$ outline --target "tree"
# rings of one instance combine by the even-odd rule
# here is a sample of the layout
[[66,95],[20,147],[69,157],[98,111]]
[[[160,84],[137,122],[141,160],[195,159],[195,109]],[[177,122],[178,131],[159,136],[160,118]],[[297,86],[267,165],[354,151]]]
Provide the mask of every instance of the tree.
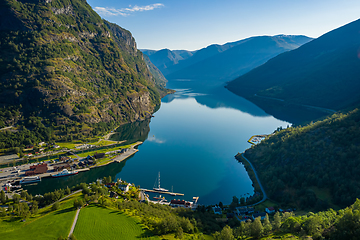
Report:
[[251,232],[251,236],[256,237],[254,238],[259,238],[263,233],[263,227],[261,221],[261,217],[257,217],[251,224],[251,229],[250,227]]
[[33,201],[31,209],[31,212],[34,216],[38,211],[38,202],[37,201]]
[[237,207],[239,206],[239,199],[235,196],[233,196],[233,199],[229,207],[232,211],[233,210]]
[[[336,229],[336,231],[332,234],[331,239],[337,240],[346,239],[354,240],[358,238],[360,233],[360,213],[358,209],[357,209],[353,211],[353,209],[347,208],[345,210],[343,215],[335,225]],[[358,203],[358,199],[354,205]]]
[[218,232],[217,232],[213,235],[215,240],[231,240],[235,239],[233,234],[233,230],[228,226],[225,226],[220,233]]
[[66,195],[69,195],[71,192],[70,188],[68,186],[65,191],[66,191]]
[[0,210],[0,215],[1,217],[5,217],[6,215],[6,211],[4,207],[1,207]]
[[265,235],[269,234],[272,229],[272,226],[269,220],[269,217],[267,213],[263,224],[264,232],[264,234],[267,234]]
[[238,239],[246,239],[249,235],[250,237],[250,224],[251,224],[248,220],[248,222],[241,221],[243,222],[241,222],[239,227],[235,228],[234,232],[234,236]]
[[80,199],[75,199],[74,202],[74,204],[73,204],[76,209],[79,208],[81,208],[83,205],[83,201]]
[[175,238],[182,239],[183,237],[183,229],[180,227],[179,227],[176,232],[175,234]]
[[52,211],[58,210],[60,207],[60,203],[59,202],[55,202],[52,206]]
[[19,203],[20,197],[20,195],[16,194],[14,194],[13,197],[13,202],[15,203]]
[[6,195],[4,191],[2,190],[1,189],[0,197],[1,203],[4,204],[6,203]]
[[276,212],[274,216],[273,227],[273,229],[278,230],[280,228],[281,224],[281,220],[280,213],[278,212]]

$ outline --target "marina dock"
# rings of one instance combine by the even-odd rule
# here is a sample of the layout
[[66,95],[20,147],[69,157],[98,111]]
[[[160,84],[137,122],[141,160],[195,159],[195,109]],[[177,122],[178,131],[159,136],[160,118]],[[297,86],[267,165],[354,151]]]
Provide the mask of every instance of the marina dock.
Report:
[[169,192],[161,191],[154,190],[150,189],[146,189],[140,188],[140,191],[149,192],[162,194],[166,194],[174,196],[184,196],[184,194],[180,193]]

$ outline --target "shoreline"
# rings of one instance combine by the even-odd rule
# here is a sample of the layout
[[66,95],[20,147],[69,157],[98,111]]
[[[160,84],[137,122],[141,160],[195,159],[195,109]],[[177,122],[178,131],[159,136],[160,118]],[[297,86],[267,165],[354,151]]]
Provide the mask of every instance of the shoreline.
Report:
[[138,142],[137,142],[133,145],[131,147],[127,152],[121,154],[116,156],[109,161],[103,164],[99,165],[96,165],[89,168],[96,168],[100,167],[105,166],[114,162],[120,163],[121,162],[132,156],[137,152],[140,151],[134,147],[136,147],[144,143],[140,141]]

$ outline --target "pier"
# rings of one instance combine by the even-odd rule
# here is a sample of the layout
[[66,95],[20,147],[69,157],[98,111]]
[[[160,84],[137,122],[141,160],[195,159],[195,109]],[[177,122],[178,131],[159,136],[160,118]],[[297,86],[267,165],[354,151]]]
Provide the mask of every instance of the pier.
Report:
[[150,192],[162,194],[166,194],[174,196],[184,196],[184,194],[180,193],[169,192],[161,191],[154,190],[150,189],[146,189],[140,188],[140,190],[146,192]]

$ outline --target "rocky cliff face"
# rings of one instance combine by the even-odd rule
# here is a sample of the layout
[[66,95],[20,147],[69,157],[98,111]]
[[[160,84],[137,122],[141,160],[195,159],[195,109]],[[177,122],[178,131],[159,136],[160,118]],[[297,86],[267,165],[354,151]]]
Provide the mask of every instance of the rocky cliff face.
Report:
[[79,122],[90,125],[97,123],[115,121],[119,124],[149,117],[160,102],[160,97],[157,86],[145,63],[141,52],[137,50],[135,41],[130,32],[114,24],[102,20],[84,0],[5,0],[0,5],[0,108],[5,111],[10,108],[16,110],[23,120],[30,116],[36,116],[49,123],[60,124],[69,124],[73,122]]

